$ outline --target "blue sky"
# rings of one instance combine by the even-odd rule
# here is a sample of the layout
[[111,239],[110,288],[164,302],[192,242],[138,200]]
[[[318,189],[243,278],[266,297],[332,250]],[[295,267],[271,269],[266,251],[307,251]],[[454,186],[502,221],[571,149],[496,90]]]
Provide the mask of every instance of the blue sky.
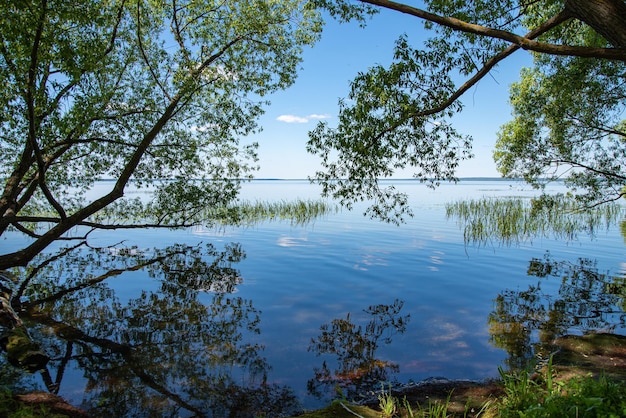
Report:
[[[295,84],[291,88],[270,97],[272,103],[261,120],[263,131],[249,139],[259,142],[260,171],[255,174],[256,178],[306,178],[313,175],[319,167],[318,157],[306,153],[307,133],[323,118],[333,127],[337,120],[338,100],[347,96],[350,82],[359,71],[364,71],[376,64],[386,64],[391,62],[395,40],[403,33],[407,33],[412,44],[416,45],[427,38],[421,20],[392,11],[383,11],[371,20],[363,30],[356,23],[342,24],[328,18],[321,41],[305,51],[301,70]],[[459,131],[474,138],[474,159],[464,162],[457,171],[458,177],[499,177],[493,162],[492,154],[499,125],[511,119],[511,110],[508,101],[509,84],[518,78],[520,67],[531,65],[531,57],[526,51],[518,51],[461,98],[466,107],[454,124]],[[398,173],[397,177],[411,177],[411,172]]]

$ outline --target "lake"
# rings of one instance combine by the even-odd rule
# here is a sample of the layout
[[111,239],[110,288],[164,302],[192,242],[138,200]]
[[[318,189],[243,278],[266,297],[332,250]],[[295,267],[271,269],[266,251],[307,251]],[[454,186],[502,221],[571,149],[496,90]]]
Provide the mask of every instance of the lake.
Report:
[[[362,208],[328,214],[305,226],[278,221],[237,228],[95,232],[88,238],[93,251],[83,250],[79,258],[65,259],[47,265],[28,297],[46,302],[30,323],[32,334],[52,357],[46,372],[20,378],[23,382],[54,389],[61,396],[102,416],[276,416],[319,407],[336,397],[337,386],[348,397],[356,399],[381,388],[381,383],[399,385],[436,377],[479,380],[498,377],[498,367],[510,368],[522,366],[532,359],[549,355],[551,338],[560,334],[608,331],[624,334],[624,285],[626,250],[619,224],[567,241],[542,236],[518,245],[502,245],[496,241],[481,246],[466,244],[457,220],[446,218],[445,203],[471,198],[537,195],[530,187],[511,180],[466,179],[457,184],[445,184],[434,190],[413,181],[395,181],[396,187],[408,193],[415,216],[399,227],[362,217]],[[254,200],[318,199],[319,188],[303,180],[256,180],[243,186],[242,198]],[[0,243],[6,253],[16,242],[7,238]],[[132,250],[105,248],[121,241]],[[86,280],[93,280],[89,288],[78,285]]]

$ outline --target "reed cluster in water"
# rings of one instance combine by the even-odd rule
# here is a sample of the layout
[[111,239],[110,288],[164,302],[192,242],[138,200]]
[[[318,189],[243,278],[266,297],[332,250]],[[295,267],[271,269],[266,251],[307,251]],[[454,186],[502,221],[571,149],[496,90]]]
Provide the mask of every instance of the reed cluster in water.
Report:
[[205,219],[209,219],[220,225],[252,225],[267,221],[288,221],[295,225],[302,225],[310,223],[319,218],[330,213],[334,213],[338,210],[337,206],[328,203],[322,200],[307,200],[297,199],[292,201],[285,200],[268,202],[266,201],[241,201],[232,205],[207,208],[203,215]]
[[464,242],[481,245],[494,241],[509,245],[531,240],[535,238],[553,236],[560,239],[574,240],[581,233],[593,236],[598,229],[609,227],[624,218],[624,206],[617,204],[607,204],[592,208],[581,208],[563,196],[545,197],[529,199],[521,198],[485,198],[459,201],[446,205],[446,218],[456,218],[464,233]]

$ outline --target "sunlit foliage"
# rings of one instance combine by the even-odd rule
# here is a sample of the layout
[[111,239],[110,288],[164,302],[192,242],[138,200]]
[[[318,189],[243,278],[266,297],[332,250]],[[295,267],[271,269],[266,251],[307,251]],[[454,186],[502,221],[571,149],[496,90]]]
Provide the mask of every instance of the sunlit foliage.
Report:
[[[166,2],[113,0],[76,2],[2,1],[0,23],[0,172],[4,182],[0,202],[0,235],[10,227],[34,239],[28,246],[0,256],[0,269],[25,264],[56,239],[72,237],[68,231],[79,224],[95,228],[112,228],[136,216],[153,227],[181,227],[199,223],[206,208],[234,203],[242,180],[248,179],[256,169],[256,144],[244,144],[241,139],[262,129],[257,123],[271,93],[290,86],[296,78],[304,47],[313,44],[319,37],[322,23],[318,12],[305,1],[180,1]],[[123,201],[130,184],[139,187],[151,187],[151,201]],[[86,194],[97,180],[113,179],[99,196]],[[109,207],[105,225],[99,212]]]
[[398,36],[391,63],[374,65],[355,76],[346,98],[339,101],[340,110],[336,127],[322,121],[309,135],[308,151],[321,157],[322,168],[312,178],[323,185],[323,192],[338,199],[347,207],[365,199],[371,204],[367,215],[400,224],[411,213],[404,194],[380,183],[379,179],[409,172],[417,179],[434,187],[442,181],[456,181],[456,170],[461,162],[472,157],[472,138],[455,129],[454,119],[463,109],[463,95],[473,88],[499,64],[521,49],[533,51],[535,68],[521,70],[521,80],[512,87],[513,120],[500,130],[494,156],[502,176],[522,177],[539,188],[547,181],[564,178],[579,201],[588,206],[618,199],[626,182],[626,133],[624,129],[626,50],[626,4],[621,0],[605,0],[589,2],[585,0],[551,1],[514,0],[486,1],[427,0],[416,5],[383,0],[315,0],[341,21],[357,20],[361,25],[382,8],[414,17],[416,25],[423,22],[427,35],[411,38],[405,34]]

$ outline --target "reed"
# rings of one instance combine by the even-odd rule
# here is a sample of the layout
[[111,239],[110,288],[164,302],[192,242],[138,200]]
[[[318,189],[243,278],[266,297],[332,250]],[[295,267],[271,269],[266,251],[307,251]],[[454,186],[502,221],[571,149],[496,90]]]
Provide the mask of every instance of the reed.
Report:
[[484,245],[493,241],[508,245],[513,245],[534,239],[553,236],[559,239],[574,240],[581,234],[594,235],[601,229],[605,229],[623,219],[625,213],[624,207],[618,204],[607,204],[594,208],[580,208],[563,196],[549,197],[545,196],[533,199],[513,198],[487,198],[459,201],[446,205],[446,217],[456,219],[464,234],[465,243]]
[[321,217],[338,211],[338,207],[321,200],[306,200],[298,199],[293,201],[287,201],[285,200],[273,202],[259,201],[241,201],[232,205],[207,208],[201,216],[218,225],[226,225],[249,226],[269,221],[288,221],[293,225],[306,225]]

